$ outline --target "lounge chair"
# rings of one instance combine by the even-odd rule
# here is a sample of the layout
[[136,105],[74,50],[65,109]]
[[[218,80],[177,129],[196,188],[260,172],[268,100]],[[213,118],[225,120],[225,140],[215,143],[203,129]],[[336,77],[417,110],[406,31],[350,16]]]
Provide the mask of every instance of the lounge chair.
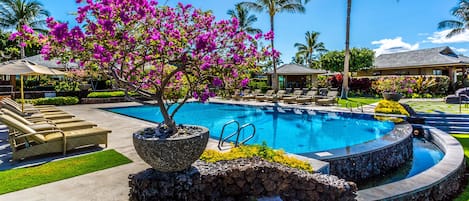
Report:
[[62,111],[46,112],[39,112],[41,111],[33,112],[23,112],[22,113],[21,108],[15,107],[14,105],[8,104],[4,102],[0,102],[0,106],[3,108],[5,108],[19,115],[24,117],[37,118],[44,118],[52,120],[54,119],[58,119],[71,118],[75,116],[73,115]]
[[266,97],[267,99],[267,101],[273,102],[277,102],[282,99],[285,94],[286,94],[286,90],[279,90],[277,93],[271,96]]
[[283,102],[286,103],[295,103],[297,98],[301,96],[303,92],[302,90],[296,90],[292,93],[294,94],[291,96],[282,97]]
[[239,101],[240,99],[241,101],[241,91],[239,89],[235,89],[233,95],[232,94],[231,99]]
[[[47,112],[61,111],[60,109],[54,106],[50,105],[46,105],[38,107],[39,106],[34,106],[30,104],[25,104],[24,107],[24,111],[28,113]],[[21,109],[22,105],[13,100],[9,98],[5,98],[1,100],[2,102],[3,103],[11,105],[13,107],[15,107]]]
[[325,97],[321,97],[314,102],[318,105],[326,106],[324,105],[330,105],[337,104],[338,102],[338,91],[328,91],[327,96]]
[[39,121],[33,122],[17,114],[6,109],[1,109],[1,110],[4,114],[9,116],[34,129],[37,131],[47,130],[58,129],[65,131],[80,129],[90,128],[98,126],[97,125],[97,124],[90,122],[84,121],[66,122],[62,122],[56,123],[52,121],[44,119],[42,120],[44,121]]
[[275,90],[269,90],[264,94],[260,94],[256,95],[256,98],[255,96],[256,101],[266,101],[267,99],[267,97],[269,97],[273,95],[274,91]]
[[38,131],[30,127],[7,115],[0,114],[0,122],[9,127],[10,131],[9,140],[12,151],[12,160],[19,160],[30,157],[52,153],[61,153],[66,154],[66,151],[79,147],[103,144],[107,147],[107,135],[112,131],[96,127],[69,131],[55,130],[50,130]]
[[300,104],[311,103],[315,101],[315,97],[317,96],[317,90],[311,90],[307,92],[304,96],[301,96],[295,99],[296,103]]
[[248,100],[255,99],[258,94],[261,94],[261,89],[255,89],[254,91],[248,94],[244,94],[242,97],[243,100]]

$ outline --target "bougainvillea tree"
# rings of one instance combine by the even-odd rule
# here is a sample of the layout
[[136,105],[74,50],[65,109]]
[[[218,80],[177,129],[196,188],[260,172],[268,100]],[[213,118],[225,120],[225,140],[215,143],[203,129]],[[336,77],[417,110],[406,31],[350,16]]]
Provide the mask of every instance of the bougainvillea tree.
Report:
[[238,30],[238,23],[236,19],[216,21],[214,16],[209,12],[205,12],[188,5],[179,4],[175,7],[158,6],[156,1],[140,0],[87,0],[85,5],[78,9],[77,21],[79,25],[69,29],[68,24],[56,22],[51,17],[47,20],[50,30],[49,43],[43,47],[42,53],[51,58],[56,57],[66,61],[78,62],[85,69],[98,68],[102,74],[112,77],[120,88],[137,92],[156,101],[164,120],[163,124],[167,128],[169,136],[178,132],[173,117],[180,108],[188,99],[193,98],[204,101],[215,95],[213,88],[232,87],[241,87],[248,84],[248,73],[257,70],[256,63],[261,59],[271,55],[267,48],[259,49],[257,41],[265,35],[252,36]]

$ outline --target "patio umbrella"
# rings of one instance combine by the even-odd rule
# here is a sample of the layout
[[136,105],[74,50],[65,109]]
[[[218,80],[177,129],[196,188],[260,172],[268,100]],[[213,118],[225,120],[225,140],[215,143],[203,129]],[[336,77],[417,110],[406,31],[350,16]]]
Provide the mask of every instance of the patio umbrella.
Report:
[[62,75],[66,74],[64,72],[48,68],[49,67],[42,66],[27,60],[21,59],[23,60],[20,60],[8,61],[0,64],[0,74],[3,75],[20,75],[20,81],[21,85],[20,89],[22,106],[22,111],[24,111],[24,95],[23,76],[34,75]]

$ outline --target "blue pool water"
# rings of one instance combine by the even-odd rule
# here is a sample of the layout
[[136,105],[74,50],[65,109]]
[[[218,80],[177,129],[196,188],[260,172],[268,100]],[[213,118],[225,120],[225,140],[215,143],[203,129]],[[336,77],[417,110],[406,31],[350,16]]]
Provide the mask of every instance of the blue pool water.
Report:
[[428,169],[438,163],[444,157],[444,153],[434,144],[428,141],[420,139],[414,138],[413,141],[413,156],[412,160],[408,162],[397,170],[388,174],[379,176],[379,177],[372,179],[368,179],[365,183],[358,184],[360,190],[372,187],[394,182],[411,177],[420,173]]
[[[265,141],[267,145],[276,149],[283,149],[287,152],[300,154],[346,147],[362,143],[379,138],[386,134],[394,128],[394,124],[390,122],[385,122],[377,121],[368,116],[362,116],[358,117],[339,113],[320,113],[312,111],[303,111],[297,110],[285,111],[281,108],[276,108],[272,107],[268,108],[222,104],[218,104],[186,103],[175,116],[175,121],[179,124],[190,124],[201,125],[209,128],[211,137],[218,139],[222,128],[226,122],[234,119],[238,121],[242,124],[249,123],[253,123],[257,129],[255,137],[248,142],[248,144],[259,144]],[[160,122],[163,120],[158,108],[150,106],[138,106],[134,107],[108,108],[105,110],[153,122]],[[251,134],[251,128],[247,128],[240,135],[241,140]],[[226,128],[225,133],[227,134],[232,133],[235,129],[234,124]]]

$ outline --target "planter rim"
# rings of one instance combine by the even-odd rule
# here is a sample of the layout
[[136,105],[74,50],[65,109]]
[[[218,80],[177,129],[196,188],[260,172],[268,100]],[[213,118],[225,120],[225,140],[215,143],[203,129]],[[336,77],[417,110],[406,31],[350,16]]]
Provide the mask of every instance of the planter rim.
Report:
[[155,141],[167,141],[182,140],[192,138],[195,136],[200,136],[209,131],[208,128],[204,127],[204,126],[188,124],[182,124],[183,126],[188,127],[195,127],[202,128],[202,131],[198,132],[197,134],[193,134],[185,136],[176,137],[166,138],[158,138],[154,137],[150,138],[145,137],[142,135],[138,133],[142,131],[146,128],[156,128],[154,127],[146,127],[135,132],[133,134],[134,137],[142,140]]

